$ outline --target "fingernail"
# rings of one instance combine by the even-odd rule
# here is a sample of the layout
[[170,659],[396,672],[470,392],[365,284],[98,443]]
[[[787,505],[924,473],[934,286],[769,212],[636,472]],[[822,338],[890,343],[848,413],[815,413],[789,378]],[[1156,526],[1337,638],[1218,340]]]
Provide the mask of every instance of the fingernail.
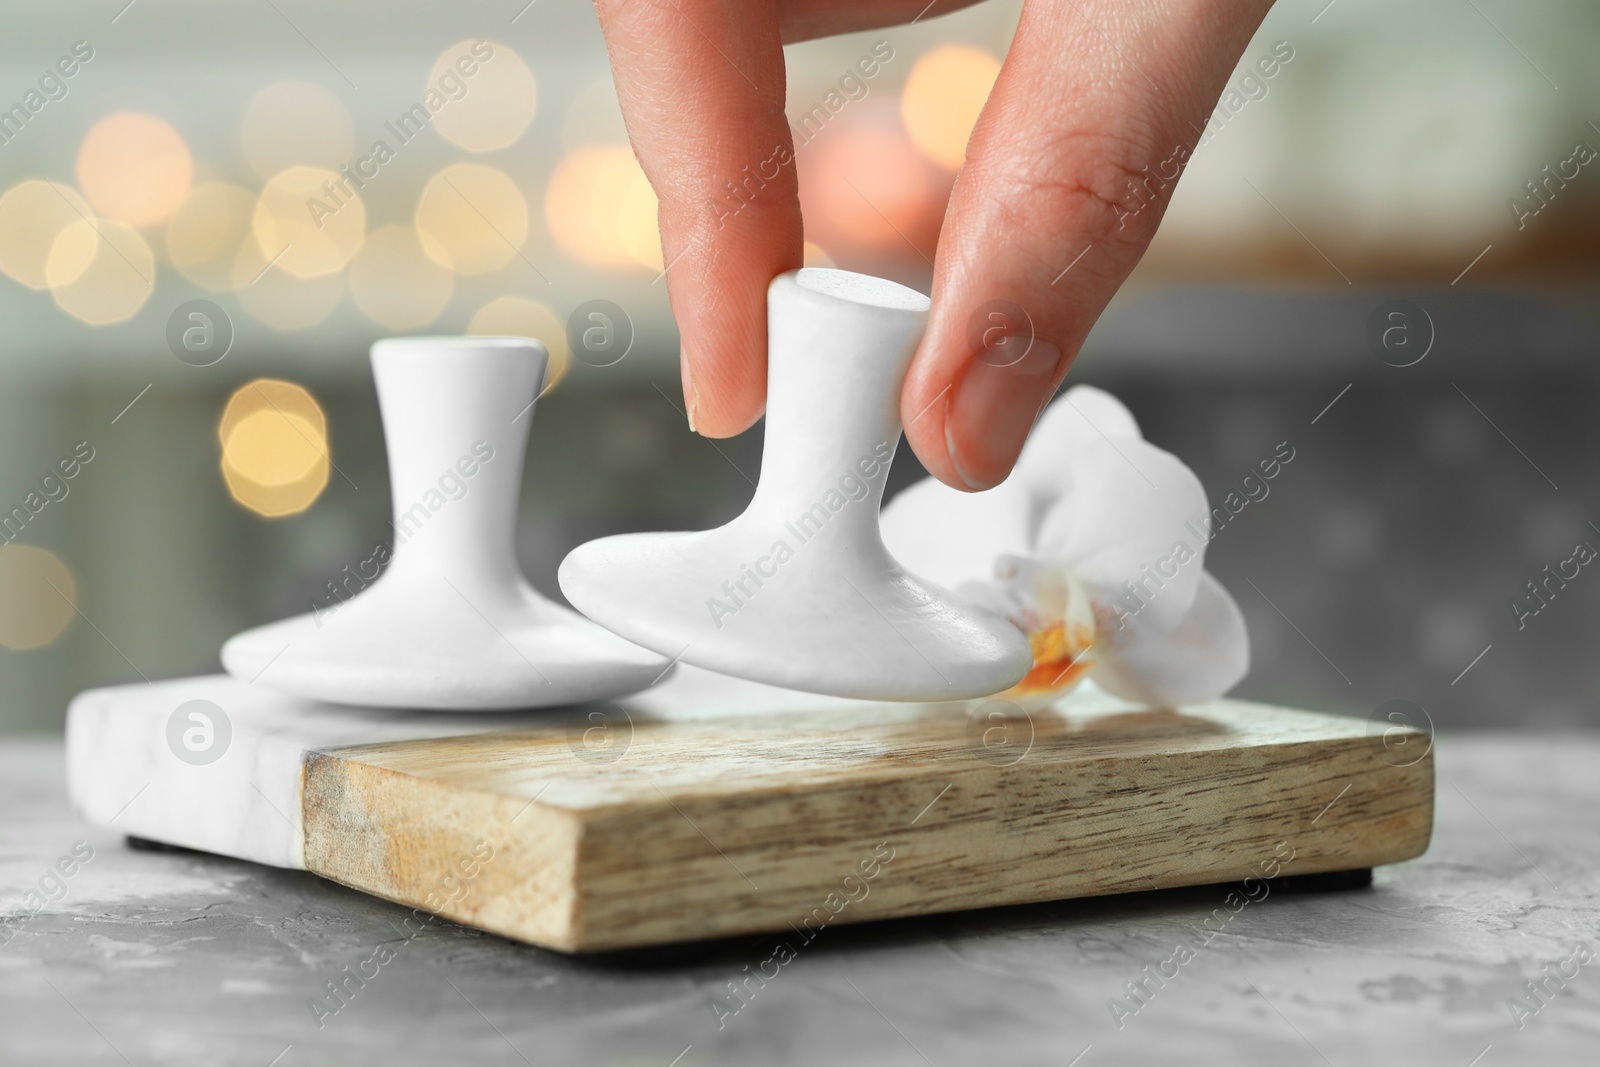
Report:
[[1006,364],[975,357],[955,386],[945,425],[946,446],[956,474],[973,490],[989,489],[1003,481],[1014,465],[1029,431],[1054,392],[1061,354],[1057,345],[1037,337],[1022,358]]
[[693,432],[698,432],[696,424],[696,411],[698,399],[698,393],[694,382],[691,363],[685,351],[680,348],[680,364],[686,414],[689,428]]

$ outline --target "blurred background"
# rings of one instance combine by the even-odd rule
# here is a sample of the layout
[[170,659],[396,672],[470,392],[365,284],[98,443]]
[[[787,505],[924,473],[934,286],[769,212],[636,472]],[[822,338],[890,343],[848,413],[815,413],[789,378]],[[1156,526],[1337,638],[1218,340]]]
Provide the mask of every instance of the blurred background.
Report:
[[[217,670],[219,643],[241,628],[297,612],[389,536],[386,468],[366,348],[394,333],[528,333],[548,342],[562,371],[534,421],[518,539],[525,569],[546,594],[569,547],[609,531],[715,525],[742,510],[760,468],[760,428],[715,446],[686,429],[651,193],[629,151],[592,6],[578,0],[216,5],[193,0],[105,1],[18,8],[0,36],[0,468],[0,730],[57,730],[70,697],[85,687]],[[1107,387],[1131,405],[1149,437],[1196,469],[1216,504],[1284,441],[1296,459],[1212,541],[1208,564],[1237,597],[1251,627],[1255,665],[1239,694],[1364,715],[1391,698],[1416,701],[1438,725],[1563,728],[1600,723],[1600,571],[1552,584],[1537,615],[1527,586],[1599,540],[1600,400],[1600,8],[1589,2],[1283,0],[1243,55],[1146,260],[1095,330],[1068,380]],[[787,66],[811,262],[884,274],[924,290],[953,171],[1015,27],[1020,3],[994,0],[944,18],[790,48]],[[614,339],[595,352],[569,344],[569,320],[603,306]],[[902,448],[890,492],[923,473]],[[884,58],[873,78],[846,78],[867,54]]]

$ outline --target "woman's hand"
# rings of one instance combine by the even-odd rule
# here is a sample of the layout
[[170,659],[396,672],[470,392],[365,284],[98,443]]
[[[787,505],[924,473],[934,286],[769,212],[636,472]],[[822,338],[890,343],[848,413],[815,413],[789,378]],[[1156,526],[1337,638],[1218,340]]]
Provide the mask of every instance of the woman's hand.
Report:
[[[1271,5],[1266,0],[1028,0],[1002,70],[973,133],[947,209],[936,256],[929,327],[909,371],[900,402],[907,438],[925,467],[956,489],[981,490],[1001,482],[1012,469],[1029,429],[1065,375],[1091,326],[1148,246],[1182,167],[1244,46]],[[801,265],[803,237],[795,169],[788,165],[736,214],[713,210],[726,184],[793,141],[785,114],[784,43],[935,17],[970,0],[623,0],[596,0],[631,141],[656,194],[669,293],[681,334],[684,395],[692,427],[711,437],[731,436],[748,428],[764,410],[766,374],[766,287],[773,276]],[[995,304],[1022,309],[1034,335],[994,343],[1008,330],[1027,330],[1015,314],[989,317]]]

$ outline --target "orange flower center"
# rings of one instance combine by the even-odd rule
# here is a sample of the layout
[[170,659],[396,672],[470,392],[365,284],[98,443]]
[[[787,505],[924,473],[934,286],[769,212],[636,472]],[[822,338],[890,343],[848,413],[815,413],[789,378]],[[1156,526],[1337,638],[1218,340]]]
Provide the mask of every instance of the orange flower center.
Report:
[[1035,666],[1009,691],[1015,694],[1037,693],[1069,688],[1075,685],[1092,664],[1088,651],[1094,643],[1093,627],[1079,625],[1069,628],[1064,622],[1055,622],[1043,627],[1027,630]]

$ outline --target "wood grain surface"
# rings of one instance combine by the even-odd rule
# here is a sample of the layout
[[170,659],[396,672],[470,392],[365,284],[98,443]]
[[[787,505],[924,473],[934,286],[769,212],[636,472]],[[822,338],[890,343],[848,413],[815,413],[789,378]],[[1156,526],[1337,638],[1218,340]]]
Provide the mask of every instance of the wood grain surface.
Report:
[[943,705],[670,723],[622,717],[606,725],[601,748],[570,728],[336,748],[314,754],[305,764],[304,805],[306,867],[350,886],[509,937],[567,951],[595,951],[791,928],[806,939],[828,925],[971,908],[1374,866],[1411,858],[1426,850],[1432,828],[1433,766],[1426,735],[1375,737],[1361,720],[1227,701],[1181,711],[1051,711],[997,718]]

